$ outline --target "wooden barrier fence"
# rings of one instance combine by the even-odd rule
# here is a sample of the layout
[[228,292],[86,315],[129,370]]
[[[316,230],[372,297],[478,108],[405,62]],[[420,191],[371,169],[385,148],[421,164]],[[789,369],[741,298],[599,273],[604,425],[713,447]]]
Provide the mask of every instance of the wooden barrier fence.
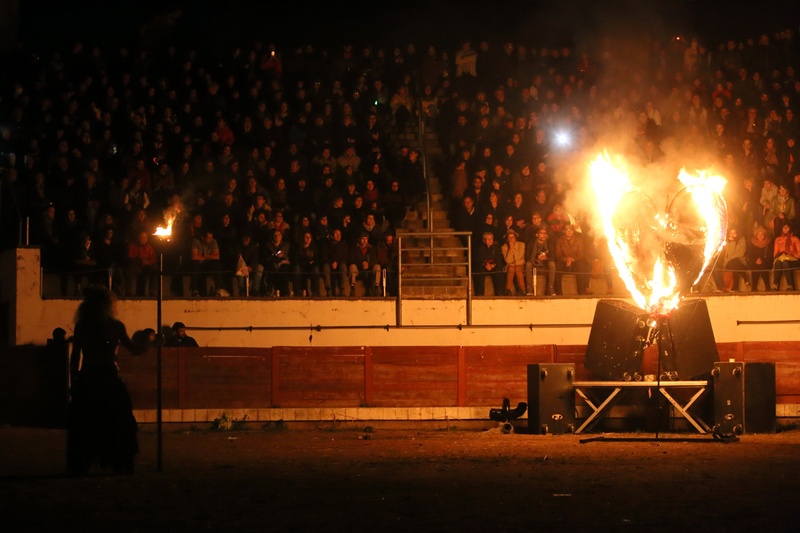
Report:
[[[596,378],[582,365],[585,346],[557,345],[532,346],[323,347],[219,348],[164,348],[162,354],[162,402],[165,409],[305,407],[447,407],[500,405],[503,397],[515,402],[527,400],[527,365],[535,363],[575,363],[577,380],[590,380]],[[776,366],[777,404],[800,404],[800,342],[737,342],[718,344],[720,360],[774,362]],[[156,405],[156,353],[152,351],[142,356],[120,356],[120,369],[138,409],[153,409]]]

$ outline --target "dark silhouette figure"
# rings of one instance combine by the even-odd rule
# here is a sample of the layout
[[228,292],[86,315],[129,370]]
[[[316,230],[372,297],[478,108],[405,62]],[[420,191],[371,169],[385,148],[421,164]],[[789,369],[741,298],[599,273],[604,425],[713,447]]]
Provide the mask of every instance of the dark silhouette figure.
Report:
[[128,336],[125,325],[113,316],[113,304],[111,294],[106,288],[93,286],[84,290],[84,300],[78,308],[70,363],[71,385],[71,398],[68,417],[67,474],[75,476],[86,474],[94,464],[103,469],[111,468],[118,474],[132,473],[134,469],[134,458],[138,451],[137,424],[132,412],[131,400],[126,387],[119,375],[116,359],[117,350],[121,344],[132,354],[141,354],[145,348],[134,344]]

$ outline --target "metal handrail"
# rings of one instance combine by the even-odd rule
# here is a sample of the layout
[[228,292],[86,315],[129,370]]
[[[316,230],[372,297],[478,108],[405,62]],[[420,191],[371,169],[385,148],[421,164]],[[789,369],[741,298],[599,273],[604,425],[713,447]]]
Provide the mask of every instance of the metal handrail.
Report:
[[[396,234],[398,246],[398,273],[396,307],[396,326],[402,325],[402,301],[403,271],[407,268],[442,266],[467,266],[467,276],[438,276],[434,279],[441,281],[453,281],[466,279],[467,283],[466,294],[466,325],[472,325],[472,260],[471,239],[466,239],[466,246],[458,247],[446,247],[433,249],[433,240],[437,238],[459,236],[470,236],[472,232],[460,231],[447,231],[438,232],[431,231],[425,232],[410,232],[398,231]],[[403,248],[403,239],[408,237],[429,237],[431,242],[429,261],[425,263],[403,263],[403,251],[425,251],[429,248],[417,247]],[[436,263],[434,251],[447,251],[450,250],[467,250],[467,262],[456,262]]]

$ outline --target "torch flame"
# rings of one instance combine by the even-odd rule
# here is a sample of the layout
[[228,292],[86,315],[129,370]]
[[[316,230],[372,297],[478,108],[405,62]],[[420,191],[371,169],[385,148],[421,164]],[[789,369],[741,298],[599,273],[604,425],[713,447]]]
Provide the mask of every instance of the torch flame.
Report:
[[709,176],[703,171],[696,177],[682,170],[678,178],[684,186],[672,200],[665,216],[656,208],[651,199],[633,184],[621,161],[613,162],[606,152],[592,162],[589,169],[592,185],[596,195],[600,218],[611,256],[622,279],[636,304],[655,318],[669,315],[679,304],[685,292],[697,283],[725,242],[726,222],[726,209],[721,193],[726,180],[719,176]]
[[170,237],[172,234],[172,229],[173,223],[176,217],[177,216],[173,215],[165,217],[166,227],[158,226],[154,232],[154,236],[163,237]]

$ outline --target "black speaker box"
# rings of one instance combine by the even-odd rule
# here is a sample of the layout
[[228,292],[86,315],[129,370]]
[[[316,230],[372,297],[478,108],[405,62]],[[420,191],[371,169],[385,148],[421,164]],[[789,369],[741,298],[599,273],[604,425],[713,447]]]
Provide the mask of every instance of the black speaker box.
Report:
[[545,363],[528,365],[528,422],[529,432],[539,434],[562,434],[575,432],[575,394],[573,386],[575,367],[573,363]]
[[643,348],[649,332],[647,312],[627,302],[616,300],[600,300],[597,304],[584,360],[584,366],[604,378],[617,381],[641,380],[639,373],[643,357]]
[[776,384],[774,363],[760,362],[716,362],[712,371],[714,399],[714,432],[724,435],[751,433],[772,433],[776,431]]
[[672,379],[691,380],[702,376],[704,380],[712,370],[719,357],[711,322],[705,300],[699,299],[683,300],[660,327],[659,331],[660,339],[658,344],[661,352],[660,362],[662,373],[667,373]]

